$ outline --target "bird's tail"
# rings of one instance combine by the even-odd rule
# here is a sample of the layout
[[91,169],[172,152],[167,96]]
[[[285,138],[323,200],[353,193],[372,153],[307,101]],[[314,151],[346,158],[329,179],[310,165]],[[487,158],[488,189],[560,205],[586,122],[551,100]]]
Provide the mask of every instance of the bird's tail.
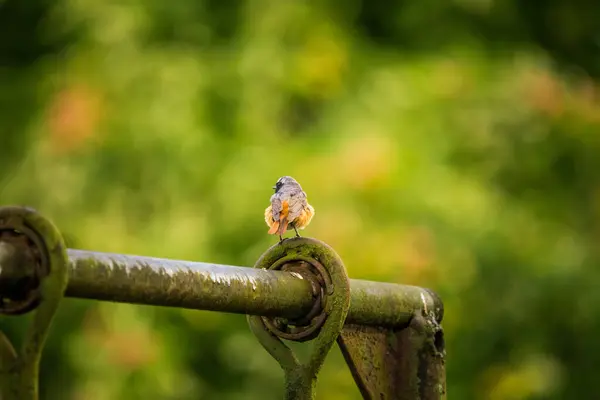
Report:
[[286,199],[282,203],[282,209],[280,213],[280,217],[278,231],[278,235],[281,236],[284,234],[287,229],[288,225],[289,207],[289,203]]
[[288,201],[282,201],[282,208],[279,214],[279,220],[272,223],[271,227],[267,233],[272,234],[278,233],[280,236],[284,234],[287,228],[288,224],[289,205]]
[[287,229],[288,225],[288,219],[286,218],[280,222],[278,223],[279,227],[278,231],[278,235],[281,236],[284,234]]
[[278,221],[274,221],[271,226],[268,232],[268,234],[274,234],[279,231],[280,222]]

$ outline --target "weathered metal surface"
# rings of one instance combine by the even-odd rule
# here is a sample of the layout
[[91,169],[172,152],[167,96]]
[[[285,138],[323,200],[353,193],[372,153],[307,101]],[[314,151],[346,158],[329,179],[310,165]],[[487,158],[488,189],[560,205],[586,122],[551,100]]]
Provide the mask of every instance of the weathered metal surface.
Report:
[[[21,347],[17,351],[4,334],[0,332],[0,397],[4,400],[36,400],[38,396],[38,382],[39,366],[42,350],[55,313],[66,288],[68,276],[66,248],[59,232],[54,225],[31,209],[16,207],[2,207],[0,211],[0,229],[6,238],[7,230],[12,229],[9,235],[11,239],[3,243],[12,243],[26,248],[20,253],[19,260],[35,262],[34,266],[17,263],[2,263],[2,273],[7,266],[17,270],[11,276],[19,276],[18,272],[27,272],[16,282],[27,281],[21,288],[22,293],[9,292],[0,294],[2,301],[0,310],[9,314],[21,313],[35,307],[35,311]],[[3,246],[2,257],[15,257],[15,253]]]
[[0,280],[0,314],[13,315],[23,314],[32,310],[40,303],[40,280],[48,274],[47,263],[43,263],[36,247],[26,235],[13,230],[3,229],[0,225],[0,263],[5,271],[11,271],[15,273],[13,279]]
[[[319,321],[315,324],[305,320],[303,326],[296,321],[288,320],[285,325],[291,326],[290,331],[283,332],[268,325],[270,319],[253,315],[248,317],[249,325],[261,344],[280,364],[284,372],[285,382],[285,400],[311,400],[315,398],[317,377],[327,355],[343,328],[350,303],[350,293],[349,280],[342,261],[332,248],[320,241],[308,238],[293,238],[273,246],[265,252],[257,262],[255,268],[279,269],[287,265],[295,265],[298,270],[304,269],[304,273],[320,275],[320,279],[312,281],[322,289],[317,292],[318,303],[322,308],[322,318],[313,317],[312,322]],[[309,338],[314,338],[309,360],[302,364],[287,345],[283,344],[281,337],[303,342]]]
[[409,323],[414,313],[426,307],[434,316],[440,323],[444,313],[442,301],[434,292],[428,289],[414,286],[390,283],[351,279],[351,305],[348,316],[348,323],[373,326],[402,327]]
[[[444,311],[441,300],[430,290],[412,286],[348,279],[340,259],[328,245],[309,238],[290,239],[271,247],[252,268],[65,249],[60,233],[51,223],[30,209],[15,207],[0,208],[0,314],[13,315],[35,310],[33,321],[22,348],[16,352],[8,339],[0,332],[0,382],[3,399],[35,399],[37,395],[37,377],[40,354],[52,318],[66,287],[66,296],[109,301],[219,311],[255,315],[249,318],[251,328],[265,348],[279,361],[285,373],[288,399],[313,399],[317,374],[333,342],[337,340],[365,399],[428,400],[445,398],[445,353],[441,323]],[[280,338],[299,341],[314,340],[317,344],[309,363],[301,364]]]
[[69,250],[70,266],[70,283],[67,289],[67,296],[100,300],[229,312],[233,313],[297,317],[304,315],[309,311],[313,303],[310,283],[297,274],[196,262],[178,261],[155,258],[101,253],[78,250]]
[[268,329],[277,336],[283,339],[298,341],[306,341],[314,339],[318,334],[320,329],[323,325],[327,316],[324,309],[323,304],[326,294],[331,292],[331,290],[327,291],[327,287],[331,289],[332,283],[328,273],[323,265],[313,258],[310,262],[304,260],[295,262],[286,262],[285,260],[273,264],[269,270],[278,270],[294,272],[299,274],[311,283],[312,287],[313,305],[310,311],[300,318],[270,317],[266,316],[262,316],[263,322]]
[[359,389],[366,400],[438,400],[445,399],[445,350],[442,330],[434,315],[417,312],[406,328],[392,328],[350,325],[346,325],[338,339],[338,343]]
[[[197,262],[184,261],[67,249],[69,281],[65,296],[70,297],[128,303],[186,308],[290,318],[299,318],[309,313],[314,304],[313,283],[296,273],[288,271],[275,271]],[[409,322],[413,312],[423,305],[422,294],[430,309],[441,310],[436,315],[443,315],[441,301],[431,292],[418,287],[397,284],[350,279],[351,303],[347,319],[348,323],[376,326],[404,326]],[[8,258],[0,258],[0,287],[8,285],[21,275],[25,265],[14,266],[13,255],[18,254],[24,249],[9,248],[13,243],[4,242],[0,239]]]

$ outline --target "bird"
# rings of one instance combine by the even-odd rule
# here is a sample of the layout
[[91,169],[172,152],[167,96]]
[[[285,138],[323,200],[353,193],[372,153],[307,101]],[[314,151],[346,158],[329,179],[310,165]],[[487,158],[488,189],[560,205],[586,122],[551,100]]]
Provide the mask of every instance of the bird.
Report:
[[265,210],[265,222],[269,227],[268,234],[279,234],[279,244],[283,243],[283,235],[286,230],[294,229],[297,237],[301,237],[297,229],[304,229],[311,221],[315,213],[314,208],[308,203],[306,194],[298,182],[290,176],[284,176],[279,178],[273,188],[275,193],[270,197],[270,204]]

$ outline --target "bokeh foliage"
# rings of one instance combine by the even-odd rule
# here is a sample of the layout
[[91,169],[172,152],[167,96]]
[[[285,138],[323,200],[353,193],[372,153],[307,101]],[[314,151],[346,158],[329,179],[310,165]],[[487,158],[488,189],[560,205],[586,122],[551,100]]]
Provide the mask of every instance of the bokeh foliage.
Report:
[[[0,202],[34,205],[63,229],[71,247],[250,266],[274,239],[266,234],[262,213],[276,178],[287,173],[300,180],[317,212],[305,234],[328,242],[341,254],[352,277],[420,285],[434,288],[445,300],[449,395],[457,399],[593,399],[600,350],[596,339],[600,333],[600,253],[600,107],[597,77],[600,73],[596,27],[600,9],[594,2],[555,0],[542,3],[465,0],[450,3],[398,1],[254,2],[180,1],[1,0],[0,7]],[[276,399],[281,397],[282,377],[278,367],[251,335],[242,316],[202,312],[64,300],[45,351],[41,387],[45,399]],[[360,398],[338,350],[329,357],[319,382],[319,399]],[[23,324],[14,318],[1,320],[1,327],[17,338]]]

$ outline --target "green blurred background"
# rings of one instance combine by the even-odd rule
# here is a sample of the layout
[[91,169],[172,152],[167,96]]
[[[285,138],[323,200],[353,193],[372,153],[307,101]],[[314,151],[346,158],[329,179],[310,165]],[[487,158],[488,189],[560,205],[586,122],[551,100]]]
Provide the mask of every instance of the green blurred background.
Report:
[[[452,399],[595,399],[600,357],[600,127],[600,8],[597,2],[557,0],[541,2],[477,0],[435,1],[288,1],[144,0],[0,0],[0,204],[25,204],[37,208],[63,229],[71,247],[248,266],[277,239],[267,235],[262,215],[277,177],[290,174],[301,182],[317,215],[303,234],[329,242],[343,258],[351,277],[419,285],[435,289],[445,301],[448,393]],[[41,383],[42,399],[279,399],[282,395],[282,371],[250,334],[243,316],[66,299],[62,304],[44,352]],[[337,347],[330,355],[319,380],[318,399],[360,399]],[[2,318],[0,327],[16,338],[23,329],[22,319]]]

